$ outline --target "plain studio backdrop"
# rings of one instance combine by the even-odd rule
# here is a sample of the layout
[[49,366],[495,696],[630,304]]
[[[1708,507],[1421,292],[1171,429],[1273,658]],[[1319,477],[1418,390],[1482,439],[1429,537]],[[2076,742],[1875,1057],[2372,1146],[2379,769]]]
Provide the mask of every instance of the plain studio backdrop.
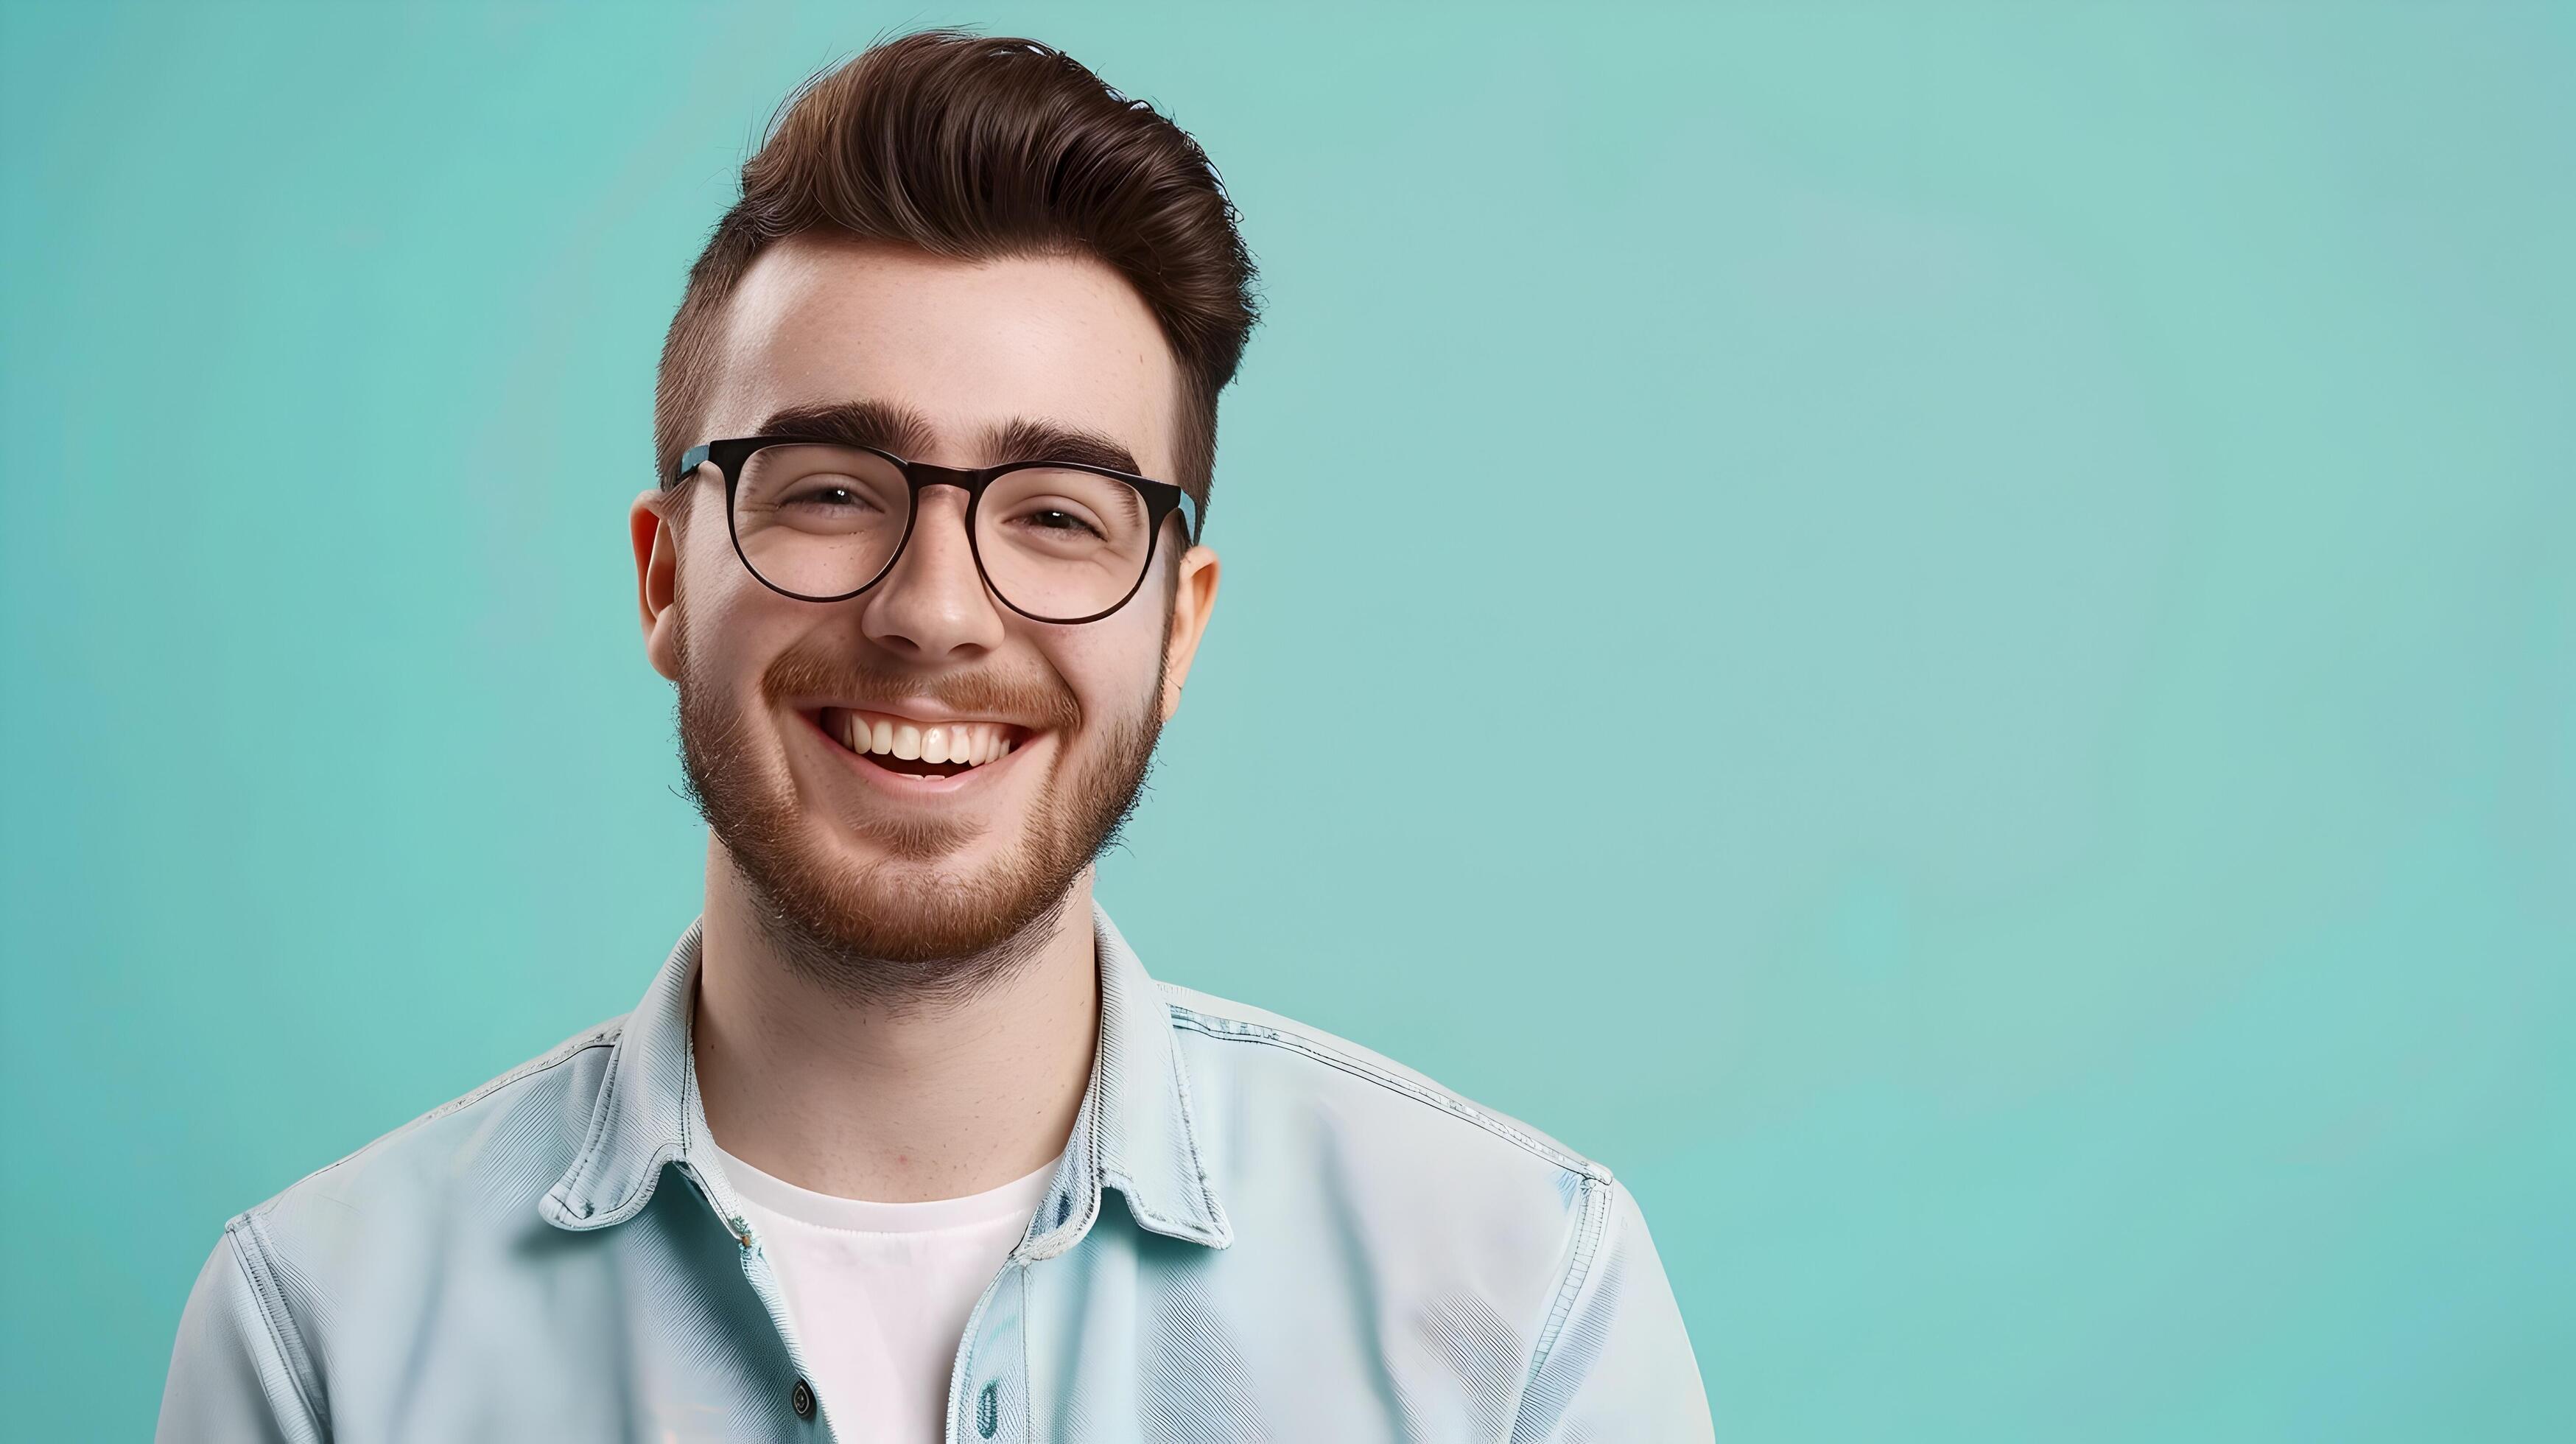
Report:
[[0,755],[6,755],[0,1412],[18,1438],[137,1438],[149,1432],[184,1294],[227,1215],[634,1000],[697,905],[704,831],[679,795],[669,690],[642,659],[623,512],[652,474],[648,408],[658,340],[746,149],[795,83],[889,31],[962,21],[1059,45],[1202,138],[1241,207],[1269,309],[1224,412],[1209,534],[1227,569],[1210,642],[1104,899],[1160,976],[1276,1008],[1384,1051],[1607,1162],[1641,1198],[1686,1313],[1725,1438],[1776,1440],[2536,1440],[2576,1436],[2576,421],[2576,21],[2565,7],[2483,5],[1122,8],[1025,5],[8,4],[0,12],[0,443]]

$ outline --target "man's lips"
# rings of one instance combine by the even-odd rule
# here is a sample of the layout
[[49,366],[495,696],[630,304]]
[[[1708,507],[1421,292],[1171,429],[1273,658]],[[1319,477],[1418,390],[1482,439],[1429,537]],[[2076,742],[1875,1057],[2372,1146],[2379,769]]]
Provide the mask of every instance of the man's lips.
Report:
[[999,767],[1041,733],[1007,721],[970,718],[928,719],[872,710],[827,706],[799,713],[865,772],[909,784],[907,791],[944,781],[977,778]]

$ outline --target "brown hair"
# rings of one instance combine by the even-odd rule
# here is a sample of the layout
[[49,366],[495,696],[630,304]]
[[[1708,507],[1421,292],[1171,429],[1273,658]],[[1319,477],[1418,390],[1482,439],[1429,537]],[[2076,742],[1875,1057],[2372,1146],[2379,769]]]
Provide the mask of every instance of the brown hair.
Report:
[[743,165],[740,194],[690,270],[684,296],[665,338],[656,390],[655,439],[659,475],[667,479],[697,435],[714,381],[725,304],[754,260],[773,243],[808,230],[907,244],[939,256],[974,261],[1020,256],[1088,254],[1116,269],[1140,292],[1173,350],[1181,377],[1176,477],[1205,516],[1213,467],[1218,394],[1234,375],[1257,312],[1252,261],[1237,231],[1237,212],[1198,143],[1145,101],[1129,100],[1071,57],[1039,42],[939,28],[900,36],[808,81],[782,105],[759,149]]

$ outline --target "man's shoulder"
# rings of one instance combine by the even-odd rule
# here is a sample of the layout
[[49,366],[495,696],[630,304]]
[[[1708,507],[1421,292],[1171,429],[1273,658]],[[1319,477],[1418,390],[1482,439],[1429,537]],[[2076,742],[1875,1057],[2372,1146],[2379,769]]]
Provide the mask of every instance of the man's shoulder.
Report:
[[442,1229],[458,1211],[524,1214],[524,1224],[539,1221],[534,1202],[570,1163],[586,1134],[607,1063],[627,1020],[623,1014],[577,1033],[319,1168],[231,1220],[226,1227],[266,1243],[282,1233],[327,1253],[337,1244],[359,1249],[408,1230]]
[[[1601,1187],[1614,1181],[1610,1168],[1516,1117],[1484,1105],[1416,1069],[1341,1036],[1268,1009],[1156,979],[1177,1035],[1207,1040],[1208,1046],[1190,1049],[1191,1084],[1259,1089],[1291,1105],[1321,1103],[1353,1130],[1437,1137],[1440,1157],[1549,1178],[1562,1193],[1584,1184]],[[1201,1068],[1219,1070],[1221,1076],[1201,1078]]]

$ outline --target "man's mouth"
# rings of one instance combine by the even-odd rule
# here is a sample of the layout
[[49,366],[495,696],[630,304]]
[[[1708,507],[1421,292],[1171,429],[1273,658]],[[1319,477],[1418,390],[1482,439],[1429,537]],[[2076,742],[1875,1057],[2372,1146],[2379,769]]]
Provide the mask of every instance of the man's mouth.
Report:
[[1001,759],[1030,738],[1028,728],[1004,722],[964,719],[932,723],[891,715],[838,707],[825,707],[812,715],[823,733],[873,765],[901,774],[930,777],[955,776]]

